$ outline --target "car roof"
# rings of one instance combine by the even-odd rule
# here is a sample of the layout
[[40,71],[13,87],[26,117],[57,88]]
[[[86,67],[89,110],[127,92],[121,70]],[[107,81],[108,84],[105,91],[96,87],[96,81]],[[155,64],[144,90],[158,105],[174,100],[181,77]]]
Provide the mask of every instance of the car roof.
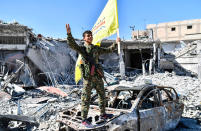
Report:
[[110,91],[139,91],[145,88],[155,87],[155,85],[151,84],[146,84],[137,86],[133,85],[125,84],[116,84],[118,85],[114,85],[106,87],[107,90]]

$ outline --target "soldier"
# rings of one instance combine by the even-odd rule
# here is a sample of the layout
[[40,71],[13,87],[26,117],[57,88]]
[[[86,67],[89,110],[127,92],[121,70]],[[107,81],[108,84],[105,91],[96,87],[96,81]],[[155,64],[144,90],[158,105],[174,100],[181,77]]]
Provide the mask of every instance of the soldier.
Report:
[[105,96],[104,83],[102,79],[103,73],[101,65],[98,64],[98,59],[101,54],[105,53],[109,53],[113,51],[114,51],[117,46],[116,42],[117,43],[120,42],[120,38],[117,38],[115,43],[108,48],[103,48],[92,44],[93,39],[92,32],[88,30],[83,33],[84,46],[81,46],[77,45],[73,37],[72,38],[71,30],[69,24],[66,24],[67,35],[68,35],[67,39],[69,43],[69,46],[80,54],[81,54],[81,68],[83,79],[83,86],[81,100],[82,101],[81,108],[82,124],[86,126],[90,125],[90,123],[87,119],[91,96],[91,92],[94,87],[99,97],[99,104],[101,119],[107,119],[109,116],[109,114],[106,114],[105,110],[106,102]]

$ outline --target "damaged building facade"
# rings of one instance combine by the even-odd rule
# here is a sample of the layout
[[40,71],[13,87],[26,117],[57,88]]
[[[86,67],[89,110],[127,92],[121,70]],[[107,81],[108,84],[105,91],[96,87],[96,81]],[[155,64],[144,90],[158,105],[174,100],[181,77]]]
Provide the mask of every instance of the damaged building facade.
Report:
[[[125,40],[121,41],[121,51],[123,54],[123,58],[125,66],[125,70],[128,71],[134,71],[137,73],[149,74],[153,73],[158,66],[159,59],[158,54],[158,53],[160,50],[160,41],[154,41],[150,39],[146,39],[144,40]],[[104,55],[99,58],[104,61],[103,65],[108,65],[112,67],[115,63],[118,63],[118,54],[116,53],[112,53],[114,54]],[[101,43],[103,47],[107,46],[113,44],[111,43],[115,41],[108,40],[106,40]]]
[[[2,22],[0,24],[0,46],[1,54],[0,52],[1,60],[1,74],[5,75],[7,73],[9,74],[16,71],[22,63],[17,63],[16,60],[17,59],[20,61],[24,61],[25,56],[27,47],[30,41],[29,40],[29,36],[28,32],[29,32],[32,30],[27,27],[22,25],[18,25],[17,21],[11,24],[7,24]],[[27,72],[29,70],[28,68]],[[24,75],[26,75],[25,72]],[[24,82],[26,83],[25,80]],[[21,76],[23,76],[22,74]],[[33,82],[32,84],[34,84]]]
[[[0,46],[1,54],[0,52],[1,60],[1,71],[4,75],[8,73],[14,72],[18,69],[21,64],[23,64],[23,69],[20,70],[20,79],[26,86],[43,85],[53,85],[55,86],[59,84],[70,83],[71,81],[74,70],[73,71],[72,65],[74,65],[76,60],[76,53],[70,49],[69,49],[67,43],[66,45],[66,40],[59,40],[49,39],[44,37],[40,35],[36,36],[31,29],[26,26],[20,24],[16,22],[12,23],[6,23],[0,22]],[[18,60],[18,62],[15,61]]]
[[193,75],[201,77],[200,76],[200,64],[199,60],[200,58],[199,53],[200,55],[201,25],[201,19],[195,19],[191,20],[188,20],[171,22],[155,24],[148,24],[145,31],[135,31],[131,34],[133,34],[132,38],[135,39],[142,37],[147,37],[152,36],[150,37],[154,40],[160,40],[161,42],[161,49],[160,60],[159,65],[160,69],[169,70],[173,70],[177,69],[187,73]]

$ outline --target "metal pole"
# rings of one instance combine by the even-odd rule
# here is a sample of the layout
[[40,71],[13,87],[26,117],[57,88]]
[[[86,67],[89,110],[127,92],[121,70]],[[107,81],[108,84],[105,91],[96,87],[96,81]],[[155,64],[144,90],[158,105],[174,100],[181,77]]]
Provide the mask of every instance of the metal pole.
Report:
[[[120,56],[121,51],[120,50],[121,45],[120,47],[120,42],[116,43],[118,44],[118,53]],[[119,29],[118,27],[117,32],[117,37],[120,38]]]
[[[120,42],[118,42],[118,49],[119,59],[120,57],[119,61],[119,65],[121,77],[124,78],[125,76],[125,65],[123,59],[122,53],[120,47],[121,49]],[[119,31],[119,27],[117,30],[117,37],[120,38]]]

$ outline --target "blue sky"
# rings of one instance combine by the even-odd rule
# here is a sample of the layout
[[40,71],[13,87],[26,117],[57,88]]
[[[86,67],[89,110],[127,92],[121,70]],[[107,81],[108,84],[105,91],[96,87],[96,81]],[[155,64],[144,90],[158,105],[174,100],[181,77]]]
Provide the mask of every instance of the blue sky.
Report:
[[[10,22],[15,20],[22,24],[23,24],[32,28],[34,33],[38,34],[41,33],[42,35],[57,38],[65,38],[66,36],[65,24],[69,23],[72,29],[72,33],[75,38],[82,38],[82,32],[85,30],[91,29],[99,16],[104,7],[108,0],[1,0],[0,5],[0,19],[6,22]],[[131,30],[128,26],[134,26],[135,24],[135,29],[145,29],[145,24],[156,24],[162,22],[166,22],[182,20],[195,19],[201,19],[201,0],[118,0],[119,27],[120,25],[120,37],[126,39],[131,39]],[[115,36],[109,38],[114,40]]]

